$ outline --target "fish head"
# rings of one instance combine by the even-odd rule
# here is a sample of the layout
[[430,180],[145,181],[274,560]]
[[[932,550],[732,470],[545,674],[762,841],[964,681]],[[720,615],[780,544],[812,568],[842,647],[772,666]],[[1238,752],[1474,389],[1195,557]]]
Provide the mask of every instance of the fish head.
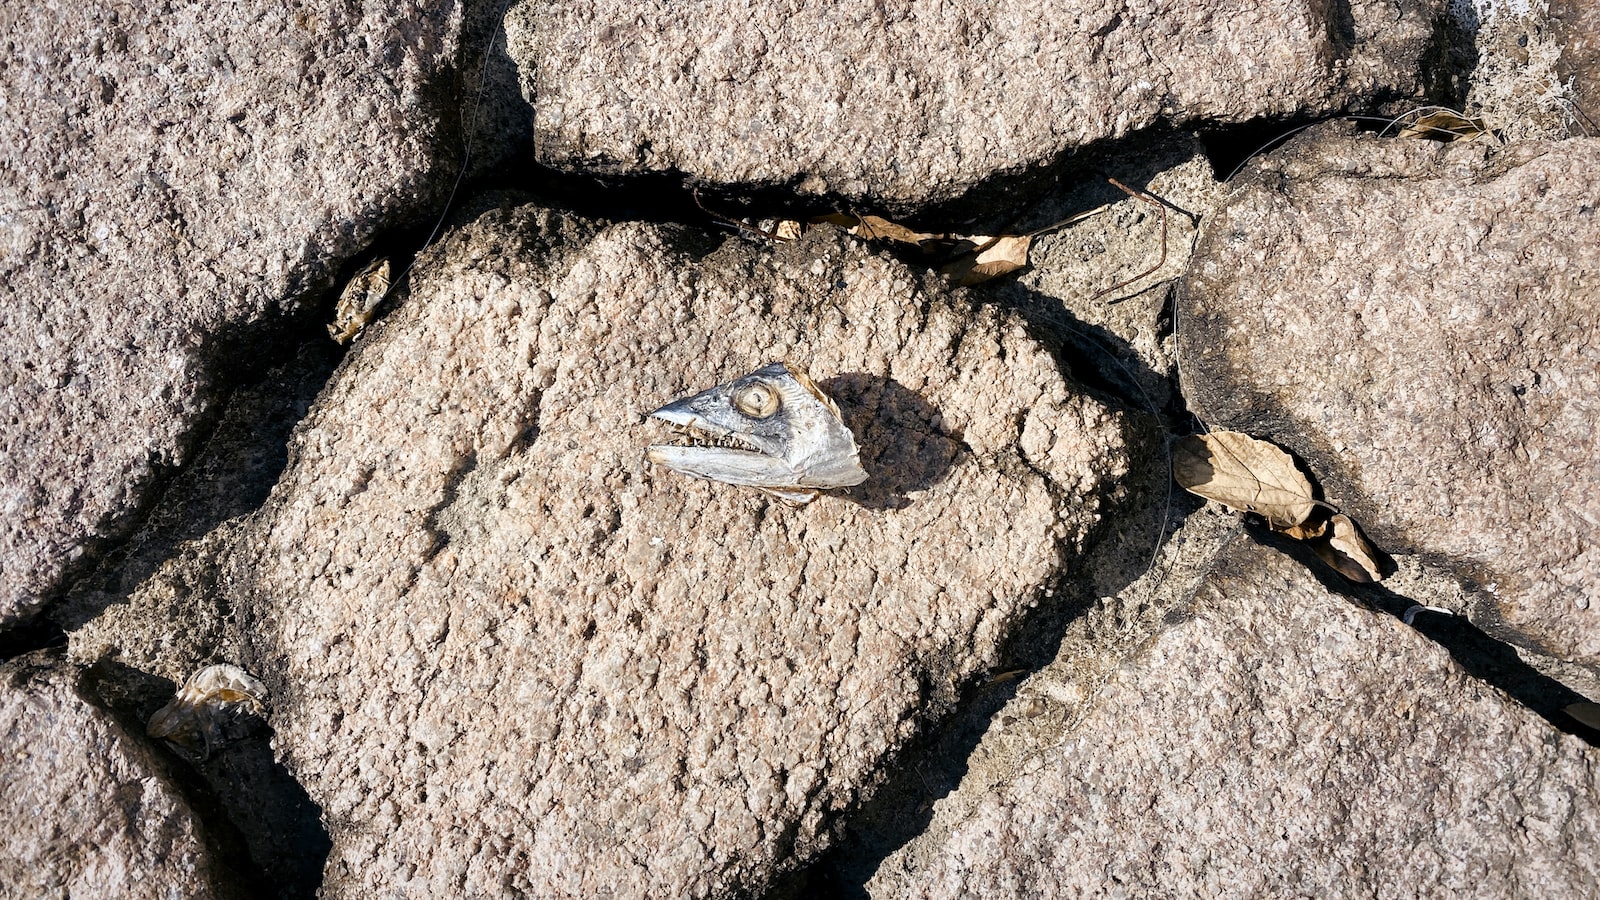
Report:
[[853,434],[840,418],[836,404],[800,369],[781,362],[771,364],[736,379],[666,405],[649,415],[677,426],[683,438],[678,443],[650,445],[646,455],[653,462],[685,475],[762,489],[798,506],[810,501],[818,491],[857,485],[866,479]]

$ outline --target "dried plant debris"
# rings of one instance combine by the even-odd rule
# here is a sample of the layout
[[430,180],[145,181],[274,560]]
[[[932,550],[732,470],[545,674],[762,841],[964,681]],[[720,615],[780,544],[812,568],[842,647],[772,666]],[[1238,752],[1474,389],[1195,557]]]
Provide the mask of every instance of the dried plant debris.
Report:
[[1310,518],[1317,505],[1310,482],[1298,468],[1292,456],[1275,445],[1239,432],[1215,432],[1210,434],[1189,436],[1179,441],[1173,452],[1174,473],[1179,485],[1191,492],[1234,509],[1263,515],[1276,531],[1302,525]]
[[1422,107],[1396,118],[1391,126],[1400,126],[1395,136],[1402,138],[1427,139],[1448,143],[1453,142],[1467,142],[1486,138],[1493,140],[1494,136],[1481,116],[1471,117],[1446,107]]
[[1013,272],[1026,266],[1033,235],[977,237],[967,239],[976,242],[975,252],[969,252],[946,264],[940,270],[954,285],[967,286],[981,283]]
[[1372,583],[1382,580],[1382,567],[1379,562],[1379,554],[1365,538],[1354,521],[1344,514],[1335,514],[1329,521],[1331,532],[1324,541],[1312,542],[1311,547],[1317,556],[1347,579],[1357,583]]
[[915,245],[921,247],[930,243],[961,239],[947,234],[919,232],[878,216],[869,215],[858,218],[839,215],[830,215],[813,220],[813,224],[830,223],[846,227],[850,234],[869,240],[885,241]]
[[150,737],[163,740],[201,759],[209,757],[214,747],[224,741],[223,725],[241,710],[262,715],[266,689],[263,683],[235,665],[216,664],[198,670],[185,683],[172,701],[152,715],[145,729]]
[[371,261],[356,274],[344,288],[336,305],[334,321],[327,326],[330,336],[340,344],[347,344],[362,332],[375,317],[391,286],[391,266],[388,257],[380,257]]
[[[810,227],[826,224],[843,228],[851,235],[867,240],[914,247],[936,262],[940,272],[956,286],[974,286],[1027,267],[1033,239],[1075,224],[1108,208],[1103,206],[1022,234],[978,235],[920,231],[880,216],[832,213],[804,220],[790,219],[762,222],[756,226],[707,209],[696,191],[695,198],[701,210],[715,219],[741,231],[781,241],[799,239]],[[1162,237],[1160,261],[1154,266],[1096,295],[1103,296],[1157,271],[1165,262],[1167,255],[1166,205],[1154,196],[1111,178],[1109,182],[1130,196],[1154,204],[1161,213]]]
[[1317,556],[1349,580],[1360,583],[1376,582],[1383,577],[1382,555],[1365,539],[1355,521],[1342,514],[1326,515],[1331,510],[1315,497],[1315,488],[1290,454],[1272,443],[1238,432],[1214,432],[1202,435],[1192,435],[1179,441],[1173,451],[1174,478],[1185,490],[1233,509],[1263,516],[1273,530],[1308,544]]
[[854,216],[842,214],[830,214],[805,221],[781,220],[765,233],[779,240],[797,239],[810,227],[827,224],[844,228],[850,234],[865,240],[883,242],[916,248],[932,258],[945,260],[938,269],[957,286],[975,285],[1009,274],[1027,266],[1029,252],[1034,237],[1079,220],[1081,216],[1027,234],[990,236],[986,235],[969,236],[950,233],[921,232],[879,216]]

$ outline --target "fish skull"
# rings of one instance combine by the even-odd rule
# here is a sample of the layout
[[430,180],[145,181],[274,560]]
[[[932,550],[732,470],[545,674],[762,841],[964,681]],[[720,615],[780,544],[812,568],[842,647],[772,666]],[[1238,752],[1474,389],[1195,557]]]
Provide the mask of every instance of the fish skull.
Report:
[[819,491],[856,485],[867,478],[852,431],[844,424],[833,401],[803,372],[784,363],[773,363],[737,379],[661,407],[649,415],[677,426],[684,438],[678,443],[650,445],[647,458],[678,473],[715,481],[758,488],[798,507],[812,501]]

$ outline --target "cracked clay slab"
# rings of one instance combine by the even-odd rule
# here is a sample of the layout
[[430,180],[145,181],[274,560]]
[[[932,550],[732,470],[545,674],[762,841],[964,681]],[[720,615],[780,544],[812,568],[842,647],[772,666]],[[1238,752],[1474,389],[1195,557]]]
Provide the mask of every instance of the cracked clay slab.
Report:
[[[878,768],[973,675],[995,662],[997,642],[1076,557],[1127,472],[1127,419],[1076,390],[1020,323],[827,229],[783,247],[731,239],[717,249],[685,230],[642,224],[604,226],[529,207],[491,211],[423,257],[408,298],[379,333],[359,343],[294,435],[290,467],[265,508],[238,527],[216,581],[251,644],[228,652],[273,687],[275,740],[323,813],[333,840],[323,889],[330,896],[478,894],[717,896],[754,891],[826,845],[825,823],[872,788]],[[662,404],[739,376],[777,358],[810,372],[858,440],[867,480],[796,509],[743,488],[679,475],[648,463],[644,451],[668,426],[645,418]]]
[[1277,441],[1303,458],[1334,504],[1359,521],[1375,545],[1389,553],[1415,553],[1447,568],[1478,590],[1472,619],[1503,639],[1592,668],[1600,666],[1600,605],[1592,602],[1600,565],[1600,313],[1600,139],[1520,143],[1503,148],[1361,136],[1326,127],[1307,134],[1255,164],[1203,231],[1183,290],[1180,338],[1191,405],[1207,422]]

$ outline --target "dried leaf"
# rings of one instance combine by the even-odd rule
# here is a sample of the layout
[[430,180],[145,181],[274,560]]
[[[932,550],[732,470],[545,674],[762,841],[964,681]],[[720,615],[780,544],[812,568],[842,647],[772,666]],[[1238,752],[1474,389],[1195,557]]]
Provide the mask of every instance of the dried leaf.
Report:
[[1451,110],[1439,109],[1417,118],[1396,134],[1403,138],[1422,138],[1445,142],[1469,141],[1488,135],[1488,129],[1484,120],[1480,117],[1469,118]]
[[870,240],[884,240],[915,245],[937,236],[929,233],[917,232],[881,217],[868,215],[860,218],[859,223],[850,229],[850,233]]
[[1600,704],[1584,701],[1567,705],[1563,711],[1577,721],[1592,728],[1600,728]]
[[1013,272],[1027,265],[1032,236],[1027,235],[1017,236],[1003,236],[997,238],[982,236],[968,238],[980,250],[974,255],[966,255],[943,267],[941,271],[948,276],[953,283],[959,286],[970,286]]
[[1364,537],[1353,520],[1341,513],[1331,517],[1332,532],[1327,542],[1313,545],[1312,549],[1320,558],[1347,579],[1357,583],[1373,583],[1382,579],[1382,569],[1377,559],[1378,553]]
[[776,238],[783,240],[796,240],[803,234],[804,226],[796,220],[780,220],[774,228],[773,233]]
[[1207,435],[1193,435],[1179,441],[1173,451],[1174,476],[1181,487],[1207,499],[1215,500],[1231,508],[1263,515],[1274,528],[1281,530],[1300,525],[1310,517],[1316,506],[1311,485],[1289,454],[1273,444],[1238,432],[1215,432]]
[[1291,538],[1301,541],[1310,541],[1322,537],[1328,533],[1329,525],[1327,519],[1315,518],[1303,523],[1275,530]]

